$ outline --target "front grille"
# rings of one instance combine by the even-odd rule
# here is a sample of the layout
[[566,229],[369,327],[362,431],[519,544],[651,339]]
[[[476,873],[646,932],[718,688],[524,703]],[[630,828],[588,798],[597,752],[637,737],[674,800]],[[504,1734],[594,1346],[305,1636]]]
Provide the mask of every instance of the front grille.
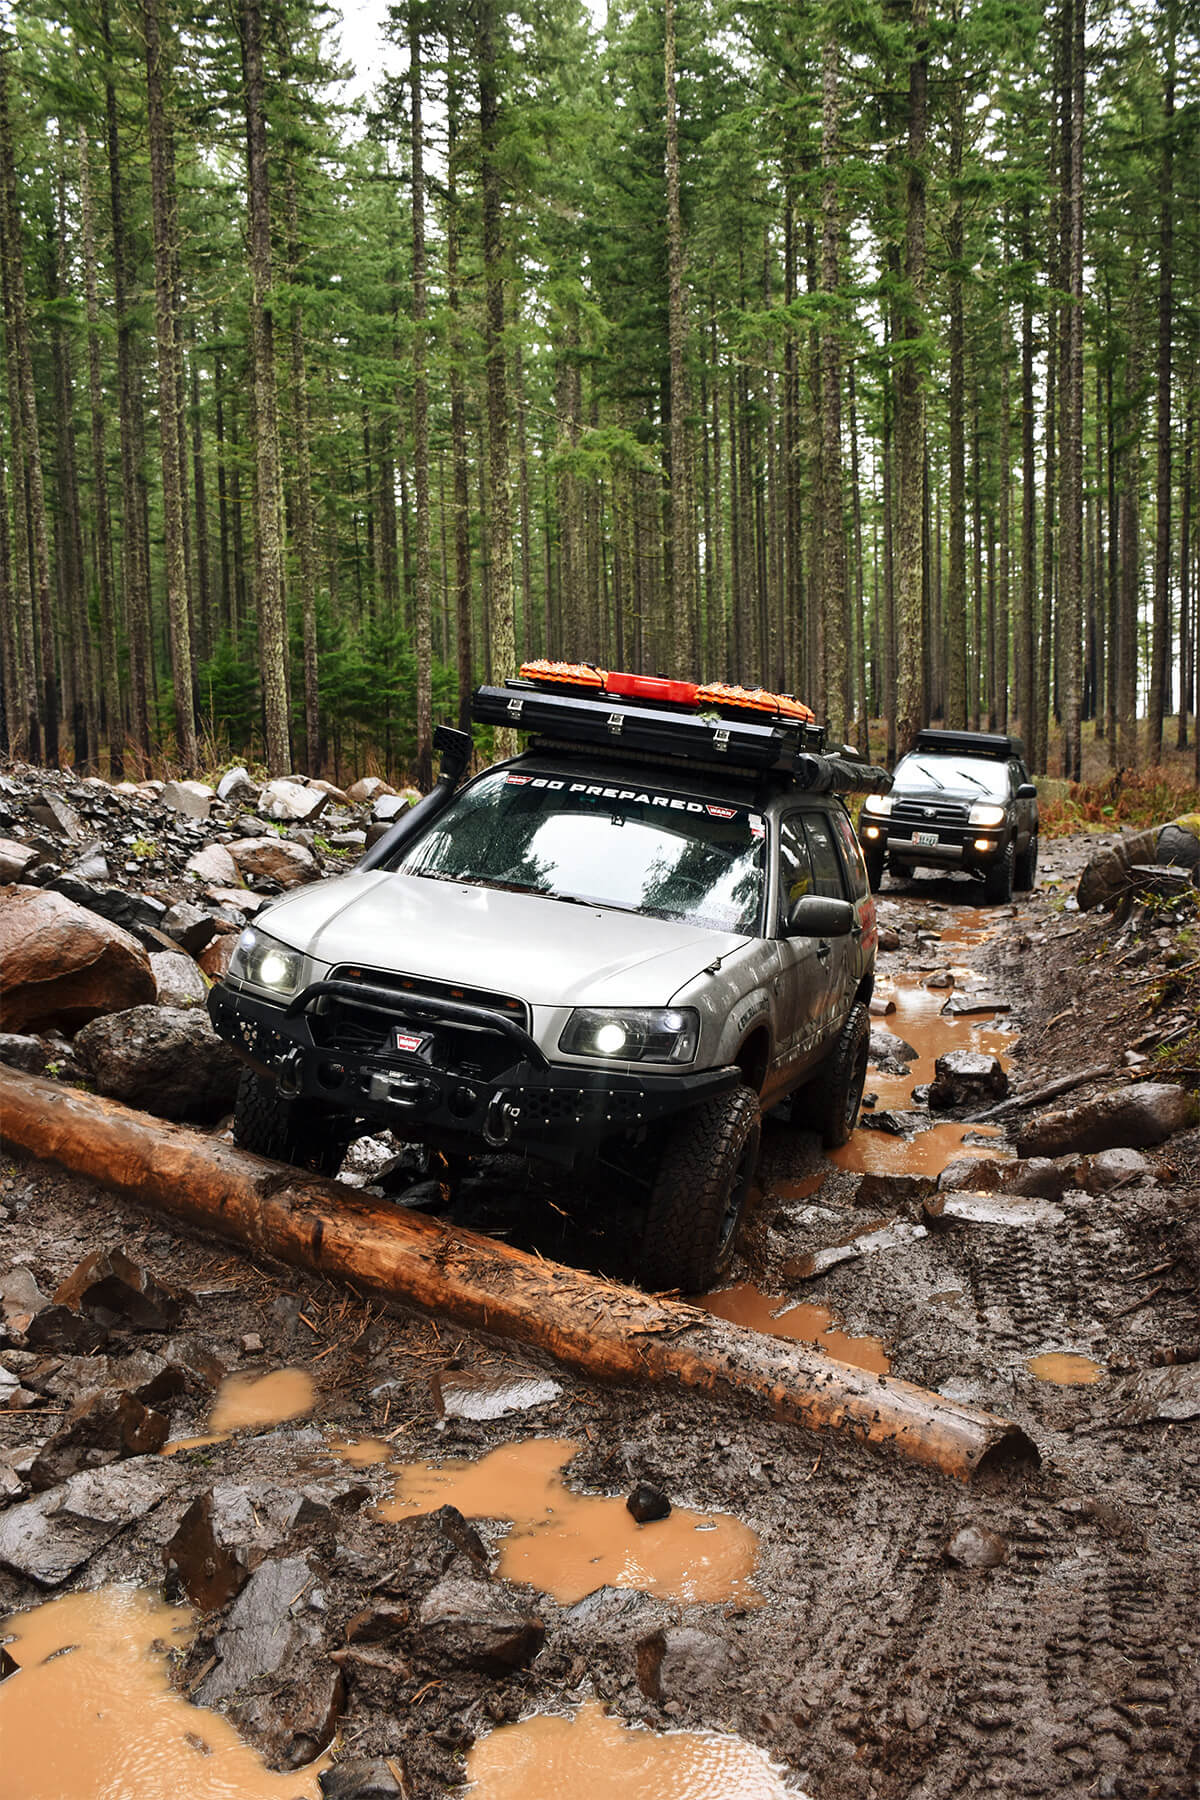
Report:
[[[374,1006],[358,1006],[349,998],[341,994],[323,996],[307,1014],[313,1038],[320,1046],[347,1056],[362,1055],[389,1057],[393,1024],[407,1023],[399,1008],[393,1021]],[[413,1021],[413,1030],[432,1030],[435,1040],[434,1060],[438,1065],[478,1079],[489,1079],[510,1066],[519,1054],[512,1039],[500,1031],[489,1030],[486,1025]],[[436,1003],[439,999],[476,1006],[507,1017],[528,1031],[528,1007],[517,999],[489,991],[435,982],[365,967],[344,965],[332,970],[330,980],[380,990]]]
[[892,823],[901,823],[924,829],[936,829],[942,825],[959,826],[968,822],[969,804],[960,802],[940,802],[932,804],[907,800],[896,800],[893,805],[891,816]]

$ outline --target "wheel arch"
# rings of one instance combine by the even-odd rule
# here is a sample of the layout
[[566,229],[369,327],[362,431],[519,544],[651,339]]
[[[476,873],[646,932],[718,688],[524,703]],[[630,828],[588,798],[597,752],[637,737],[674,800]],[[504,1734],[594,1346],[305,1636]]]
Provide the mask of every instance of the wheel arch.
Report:
[[771,1048],[770,1032],[765,1025],[760,1025],[744,1039],[733,1060],[734,1064],[741,1069],[748,1085],[756,1093],[761,1094],[770,1068]]

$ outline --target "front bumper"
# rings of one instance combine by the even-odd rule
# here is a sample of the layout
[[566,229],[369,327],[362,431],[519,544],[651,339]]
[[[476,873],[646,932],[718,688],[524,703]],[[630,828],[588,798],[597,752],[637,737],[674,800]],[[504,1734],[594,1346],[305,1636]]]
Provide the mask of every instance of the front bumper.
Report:
[[532,1040],[503,1020],[495,1021],[495,1034],[506,1054],[487,1075],[453,1055],[455,1031],[468,1007],[440,1021],[428,1003],[395,999],[392,1025],[405,1026],[413,1019],[424,1042],[417,1054],[389,1048],[386,1029],[373,1049],[317,1042],[303,998],[284,1007],[222,983],[210,990],[208,1008],[215,1030],[249,1065],[278,1082],[281,1092],[300,1101],[319,1102],[392,1129],[400,1138],[472,1155],[505,1148],[568,1167],[605,1140],[643,1127],[736,1086],[744,1077],[733,1067],[666,1075],[551,1064]]
[[911,831],[895,832],[881,824],[875,837],[869,836],[865,830],[860,830],[860,841],[866,851],[884,849],[892,863],[904,863],[972,869],[986,869],[1002,855],[1008,839],[1005,834],[992,830],[955,827],[932,827],[922,835],[937,838],[933,843],[915,841]]

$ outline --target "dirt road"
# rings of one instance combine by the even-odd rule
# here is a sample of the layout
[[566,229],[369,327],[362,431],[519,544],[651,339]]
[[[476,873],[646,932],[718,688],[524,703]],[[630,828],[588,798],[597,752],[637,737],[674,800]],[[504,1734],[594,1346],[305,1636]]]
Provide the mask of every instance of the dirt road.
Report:
[[[0,1415],[9,1503],[0,1519],[0,1612],[43,1600],[56,1536],[50,1513],[13,1554],[5,1523],[30,1504],[28,1463],[106,1356],[151,1355],[181,1371],[180,1391],[161,1400],[175,1439],[207,1435],[213,1387],[224,1373],[298,1368],[315,1383],[297,1418],[111,1468],[150,1468],[136,1515],[83,1556],[60,1586],[138,1581],[189,1580],[179,1523],[198,1499],[235,1542],[233,1491],[249,1496],[254,1519],[241,1573],[301,1560],[322,1602],[287,1627],[304,1628],[292,1661],[227,1681],[235,1612],[261,1581],[209,1610],[173,1678],[199,1702],[221,1707],[281,1768],[316,1734],[314,1694],[325,1693],[343,1758],[391,1757],[400,1793],[432,1797],[462,1783],[468,1746],[498,1723],[601,1699],[624,1721],[736,1731],[786,1767],[786,1784],[822,1800],[985,1793],[1191,1798],[1200,1778],[1200,1430],[1186,1403],[1147,1388],[1147,1372],[1195,1373],[1200,1133],[1183,1133],[1154,1153],[1149,1179],[1007,1207],[961,1201],[934,1220],[909,1178],[966,1154],[989,1160],[1009,1146],[953,1118],[936,1139],[865,1128],[838,1167],[798,1123],[769,1122],[759,1205],[745,1240],[741,1305],[844,1356],[854,1338],[899,1376],[1016,1418],[1041,1450],[1042,1468],[969,1489],[831,1435],[770,1426],[699,1399],[596,1389],[510,1348],[245,1260],[41,1167],[6,1163],[0,1178],[0,1272],[22,1264],[47,1295],[87,1251],[114,1245],[189,1297],[173,1330],[135,1334],[114,1323],[108,1342],[87,1354],[7,1347],[0,1363],[28,1398]],[[898,1010],[875,1022],[898,1033],[950,1029],[955,1047],[987,1041],[1026,1090],[1101,1053],[1118,1058],[1140,1026],[1093,957],[1097,927],[1063,912],[1054,885],[992,919],[967,909],[962,884],[926,883],[885,892],[882,916],[901,946],[881,958]],[[624,1497],[641,1481],[670,1497],[677,1529],[735,1535],[744,1560],[693,1601],[688,1571],[624,1586],[628,1564],[596,1563],[603,1586],[552,1597],[554,1553],[529,1586],[508,1587],[437,1530],[376,1515],[408,1465],[515,1450],[517,1490],[545,1509],[547,1470],[521,1483],[518,1446],[533,1438],[562,1440],[573,1491]],[[581,1222],[562,1191],[519,1189],[501,1167],[463,1198],[464,1218],[585,1264],[620,1271],[624,1227],[595,1199]],[[479,1649],[499,1614],[544,1636],[508,1661]],[[873,1073],[874,1113],[895,1112],[928,1070],[919,1059],[904,1077]],[[466,1557],[477,1617],[429,1608]],[[996,1003],[951,1025],[939,1011],[951,992]],[[307,1514],[284,1518],[270,1491],[307,1495]],[[1048,877],[1077,868],[1079,846],[1053,848]],[[494,1567],[507,1528],[480,1525]],[[876,1169],[869,1207],[857,1204],[863,1168]],[[371,1439],[350,1464],[337,1446]]]

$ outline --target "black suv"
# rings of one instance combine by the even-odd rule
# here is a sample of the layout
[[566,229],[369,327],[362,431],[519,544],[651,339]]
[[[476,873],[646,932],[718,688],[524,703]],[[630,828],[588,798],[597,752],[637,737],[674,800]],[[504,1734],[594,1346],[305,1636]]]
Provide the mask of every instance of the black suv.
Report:
[[880,887],[885,863],[896,873],[918,867],[957,868],[982,876],[988,903],[1009,902],[1014,889],[1029,890],[1035,885],[1038,853],[1038,795],[1025,767],[1021,740],[1007,735],[928,729],[920,732],[913,750],[898,763],[889,795],[868,795],[861,809],[859,832],[872,889]]

